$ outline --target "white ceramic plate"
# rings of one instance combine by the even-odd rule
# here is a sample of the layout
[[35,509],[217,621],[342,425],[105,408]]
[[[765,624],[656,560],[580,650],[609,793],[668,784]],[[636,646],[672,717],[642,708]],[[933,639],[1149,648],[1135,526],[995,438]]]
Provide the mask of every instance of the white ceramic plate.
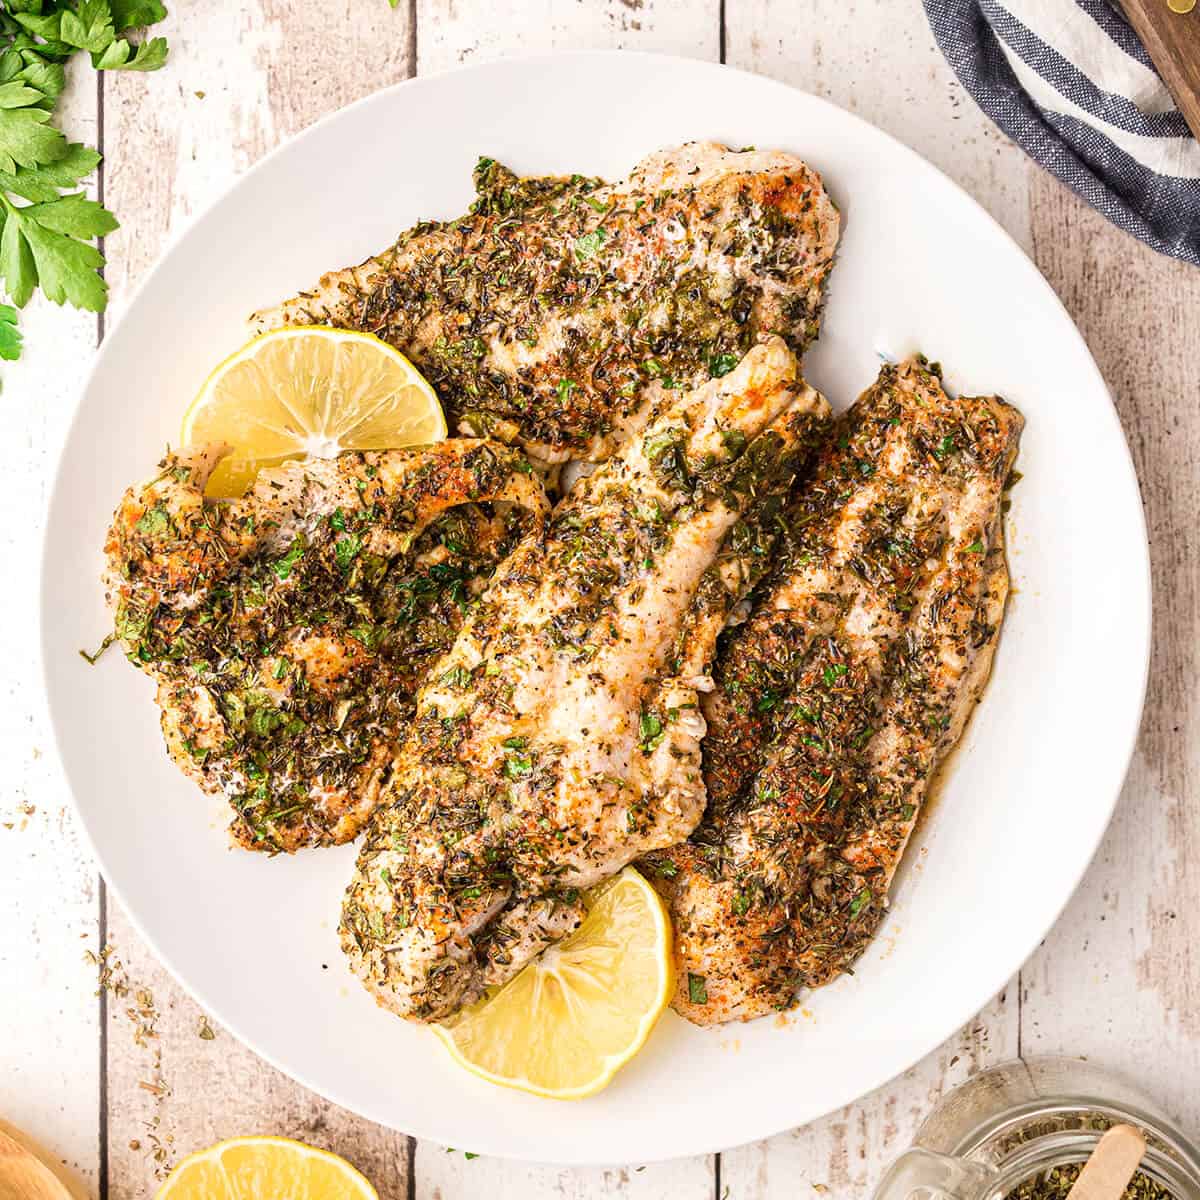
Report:
[[[830,104],[767,80],[691,60],[597,53],[510,61],[402,84],[348,108],[300,136],[252,170],[172,247],[105,342],[68,437],[51,506],[44,567],[43,638],[50,701],[64,766],[104,875],[163,960],[206,1009],[263,1056],[308,1086],[382,1124],[482,1153],[564,1163],[640,1161],[711,1151],[811,1120],[881,1085],[939,1044],[998,992],[1054,921],[1097,847],[1120,787],[1139,721],[1149,646],[1148,554],[1136,481],[1108,392],[1077,330],[1033,265],[973,201],[910,150]],[[822,335],[806,366],[811,379],[841,408],[874,378],[881,353],[899,356],[918,348],[944,363],[953,387],[1005,394],[1028,418],[1009,529],[1015,592],[991,684],[947,783],[906,860],[889,920],[854,975],[811,996],[803,1015],[703,1033],[668,1013],[641,1056],[600,1097],[565,1105],[494,1088],[456,1069],[431,1033],[379,1011],[343,965],[334,931],[353,848],[268,859],[227,849],[223,814],[171,765],[162,747],[149,683],[114,653],[90,669],[76,652],[100,639],[107,625],[98,583],[104,530],[123,487],[148,473],[210,367],[243,340],[245,315],[383,247],[417,218],[458,215],[470,199],[470,168],[481,153],[528,172],[591,172],[618,179],[646,152],[698,137],[797,151],[820,170],[846,217]]]

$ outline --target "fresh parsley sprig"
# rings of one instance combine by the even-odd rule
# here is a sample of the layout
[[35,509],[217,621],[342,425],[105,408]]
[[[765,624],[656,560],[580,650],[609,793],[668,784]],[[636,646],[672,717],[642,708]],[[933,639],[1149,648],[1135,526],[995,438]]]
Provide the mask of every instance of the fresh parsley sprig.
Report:
[[101,158],[95,150],[69,140],[52,119],[66,82],[65,65],[76,54],[87,52],[95,69],[154,70],[165,64],[168,48],[163,37],[132,37],[167,15],[161,0],[0,0],[0,277],[12,305],[0,305],[0,359],[17,359],[22,347],[15,308],[22,308],[38,288],[51,301],[97,312],[105,308],[107,293],[99,272],[104,260],[92,240],[117,228],[117,219],[106,209],[77,190]]

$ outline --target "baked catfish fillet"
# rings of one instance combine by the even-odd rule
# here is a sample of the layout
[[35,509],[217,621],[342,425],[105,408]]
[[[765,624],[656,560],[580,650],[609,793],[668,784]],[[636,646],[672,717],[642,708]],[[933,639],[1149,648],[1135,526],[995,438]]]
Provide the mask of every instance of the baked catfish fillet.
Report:
[[582,919],[579,889],[597,885],[649,849],[667,846],[689,835],[706,805],[699,744],[706,728],[697,703],[719,630],[758,572],[796,467],[826,419],[826,402],[797,378],[797,363],[781,338],[754,348],[734,371],[681,397],[563,499],[542,534],[523,537],[418,695],[416,722],[398,754],[384,805],[372,818],[344,904],[340,938],[355,972],[386,1008],[421,1021],[445,1017],[504,979]]
[[285,325],[322,323],[369,331],[402,350],[425,372],[460,430],[518,440],[543,461],[604,457],[671,387],[690,388],[731,368],[765,331],[779,333],[799,355],[816,334],[823,290],[838,238],[839,217],[817,174],[792,154],[775,151],[733,151],[713,143],[692,143],[650,155],[621,183],[606,185],[595,179],[520,179],[488,158],[476,168],[477,199],[469,214],[452,222],[425,222],[402,234],[391,249],[361,265],[325,275],[313,290],[250,318],[257,331]]
[[205,482],[224,451],[220,446],[194,447],[165,457],[152,479],[125,492],[106,542],[106,590],[118,637],[132,663],[155,679],[167,750],[178,765],[206,791],[226,794],[233,810],[232,838],[249,849],[278,851],[353,839],[377,800],[380,780],[412,711],[413,698],[427,666],[449,647],[468,607],[523,528],[540,524],[549,506],[525,457],[498,442],[452,440],[430,447],[289,463],[263,470],[245,498],[219,504],[204,497]]
[[957,740],[988,676],[1008,591],[1000,498],[1017,450],[1023,419],[997,397],[952,398],[923,359],[886,367],[844,418],[789,508],[779,561],[757,591],[749,620],[727,633],[704,710],[710,729],[704,746],[709,803],[704,820],[688,842],[647,859],[643,867],[669,905],[676,933],[677,1011],[699,1025],[751,1018],[793,1005],[799,989],[825,984],[846,970],[861,953],[884,915],[890,883],[911,833],[933,771]]

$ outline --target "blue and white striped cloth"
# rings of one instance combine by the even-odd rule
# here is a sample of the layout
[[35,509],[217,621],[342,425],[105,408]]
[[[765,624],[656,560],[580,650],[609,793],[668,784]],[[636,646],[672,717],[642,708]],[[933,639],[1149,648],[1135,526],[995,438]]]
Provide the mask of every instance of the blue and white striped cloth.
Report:
[[986,114],[1035,159],[1115,224],[1160,251],[1200,266],[1200,148],[1132,29],[1107,0],[923,0],[934,35],[957,76]]

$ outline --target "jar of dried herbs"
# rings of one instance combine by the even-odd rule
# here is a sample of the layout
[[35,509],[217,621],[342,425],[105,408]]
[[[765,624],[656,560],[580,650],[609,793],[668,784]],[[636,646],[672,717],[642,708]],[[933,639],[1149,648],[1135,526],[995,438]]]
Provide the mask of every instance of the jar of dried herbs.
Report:
[[[1082,1164],[1075,1164],[1052,1167],[1028,1178],[1007,1193],[1003,1200],[1066,1200],[1082,1169]],[[1122,1200],[1175,1200],[1176,1194],[1166,1185],[1157,1181],[1142,1171],[1137,1171],[1123,1194]]]
[[875,1191],[875,1200],[1064,1200],[1103,1133],[1116,1124],[1129,1124],[1143,1131],[1147,1151],[1125,1194],[1124,1200],[1200,1200],[1200,1153],[1135,1085],[1081,1060],[1062,1058],[1039,1058],[1005,1064],[981,1073],[943,1099],[919,1130],[913,1147],[893,1164]]

